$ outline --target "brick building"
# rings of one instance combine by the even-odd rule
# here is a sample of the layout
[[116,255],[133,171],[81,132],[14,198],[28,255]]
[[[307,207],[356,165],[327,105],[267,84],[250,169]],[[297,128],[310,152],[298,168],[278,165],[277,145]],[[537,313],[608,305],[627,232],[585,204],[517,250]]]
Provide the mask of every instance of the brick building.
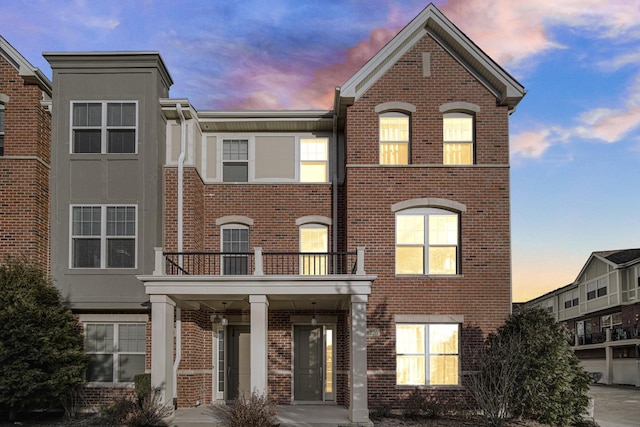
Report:
[[0,36],[0,258],[3,262],[7,256],[24,257],[46,272],[49,268],[49,198],[50,136],[51,117],[49,109],[52,90],[50,81],[42,72],[30,64],[19,52]]
[[525,93],[523,87],[488,57],[431,4],[342,86],[336,89],[333,109],[318,111],[199,111],[186,99],[169,98],[171,78],[158,52],[44,53],[53,70],[53,93],[52,212],[52,274],[85,328],[91,390],[102,390],[130,384],[134,375],[150,369],[153,384],[162,387],[164,400],[182,407],[228,399],[251,390],[266,392],[280,404],[319,402],[349,406],[351,421],[368,423],[368,401],[394,402],[421,386],[438,395],[464,394],[464,376],[470,365],[463,349],[473,348],[509,314],[511,305],[508,118]]

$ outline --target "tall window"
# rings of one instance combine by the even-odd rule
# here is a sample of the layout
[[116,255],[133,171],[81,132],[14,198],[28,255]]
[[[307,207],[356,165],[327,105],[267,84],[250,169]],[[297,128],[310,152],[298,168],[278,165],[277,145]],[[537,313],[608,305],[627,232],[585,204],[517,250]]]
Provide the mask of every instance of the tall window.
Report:
[[71,210],[71,268],[135,268],[136,254],[136,206],[74,206]]
[[326,182],[328,173],[328,140],[323,138],[321,139],[300,139],[300,182]]
[[607,283],[608,281],[606,277],[604,277],[597,280],[587,283],[587,300],[590,300],[607,295]]
[[397,112],[388,112],[380,115],[379,120],[380,145],[379,150],[380,155],[379,161],[381,165],[405,165],[409,163],[409,140],[410,136],[409,129],[409,117],[405,114]]
[[132,382],[135,375],[145,373],[145,340],[146,332],[144,323],[126,324],[116,324],[90,323],[85,325],[85,350],[89,357],[89,363],[86,376],[88,382]]
[[0,105],[0,156],[4,156],[4,127],[5,115],[5,111]]
[[459,324],[396,324],[396,384],[401,385],[459,385]]
[[473,120],[473,116],[465,113],[446,113],[443,119],[443,151],[444,164],[451,165],[468,165],[473,164],[473,159],[474,155],[473,150],[474,143]]
[[136,153],[137,107],[136,102],[74,102],[72,110],[73,117],[72,122],[72,145],[73,153]]
[[402,275],[406,274],[453,275],[458,273],[459,227],[458,214],[441,209],[433,208],[417,208],[404,210],[396,214],[396,274]]
[[223,140],[223,182],[248,182],[248,140],[234,139],[230,140]]
[[222,246],[223,274],[228,275],[244,275],[248,274],[249,231],[249,229],[245,226],[234,224],[232,225],[223,226],[222,230]]
[[327,257],[328,245],[328,227],[318,224],[308,224],[300,227],[300,253],[309,253],[309,255],[301,255],[300,260],[301,265],[300,270],[301,274],[306,275],[327,275]]

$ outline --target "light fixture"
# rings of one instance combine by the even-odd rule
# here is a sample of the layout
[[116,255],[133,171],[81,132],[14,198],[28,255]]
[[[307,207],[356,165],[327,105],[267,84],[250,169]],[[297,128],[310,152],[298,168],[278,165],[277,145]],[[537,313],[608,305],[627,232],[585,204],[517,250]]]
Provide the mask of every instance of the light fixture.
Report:
[[223,313],[221,321],[221,325],[224,326],[225,326],[228,324],[228,320],[226,317],[226,302],[223,302]]
[[318,325],[317,324],[317,321],[315,313],[315,306],[316,302],[314,300],[312,303],[313,309],[313,313],[311,321],[311,325],[314,326]]

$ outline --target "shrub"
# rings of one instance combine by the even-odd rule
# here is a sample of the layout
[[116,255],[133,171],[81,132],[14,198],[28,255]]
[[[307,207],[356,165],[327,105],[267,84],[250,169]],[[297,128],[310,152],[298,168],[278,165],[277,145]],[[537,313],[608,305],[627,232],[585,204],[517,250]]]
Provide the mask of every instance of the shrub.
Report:
[[433,396],[425,394],[416,388],[404,400],[403,405],[403,416],[406,418],[415,420],[421,418],[436,418],[442,415],[443,411],[443,407]]
[[266,396],[254,391],[248,398],[241,394],[233,402],[230,407],[225,407],[225,413],[226,425],[230,427],[244,427],[248,426],[257,427],[269,427],[273,426],[277,423],[275,403]]
[[100,418],[102,423],[109,425],[124,425],[134,427],[155,426],[160,424],[164,418],[168,417],[172,412],[172,408],[159,403],[159,389],[155,389],[142,398],[138,393],[138,398],[136,402],[126,395],[119,396],[111,404],[105,405],[100,409]]
[[84,372],[87,361],[83,348],[83,339],[78,325],[70,310],[64,306],[59,292],[43,272],[21,260],[9,259],[4,265],[0,265],[0,369],[0,407],[4,406],[8,408],[10,421],[14,419],[21,410],[47,408],[54,403],[58,404],[73,390],[84,383]]
[[134,376],[134,381],[137,398],[140,400],[144,399],[150,396],[152,391],[151,386],[151,374],[139,374]]

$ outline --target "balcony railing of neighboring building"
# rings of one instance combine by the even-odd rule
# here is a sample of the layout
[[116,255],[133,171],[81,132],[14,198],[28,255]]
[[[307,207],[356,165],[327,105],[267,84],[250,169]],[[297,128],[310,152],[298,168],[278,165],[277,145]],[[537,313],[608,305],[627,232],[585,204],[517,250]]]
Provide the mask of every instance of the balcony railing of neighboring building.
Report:
[[632,327],[626,328],[617,328],[604,330],[604,333],[594,333],[576,337],[575,345],[580,346],[580,345],[597,344],[613,341],[620,341],[639,338],[637,329]]
[[364,248],[359,248],[354,252],[305,253],[295,252],[262,252],[261,248],[255,248],[254,252],[238,253],[206,252],[163,252],[157,247],[156,252],[156,274],[173,275],[311,275],[343,275],[364,274]]

